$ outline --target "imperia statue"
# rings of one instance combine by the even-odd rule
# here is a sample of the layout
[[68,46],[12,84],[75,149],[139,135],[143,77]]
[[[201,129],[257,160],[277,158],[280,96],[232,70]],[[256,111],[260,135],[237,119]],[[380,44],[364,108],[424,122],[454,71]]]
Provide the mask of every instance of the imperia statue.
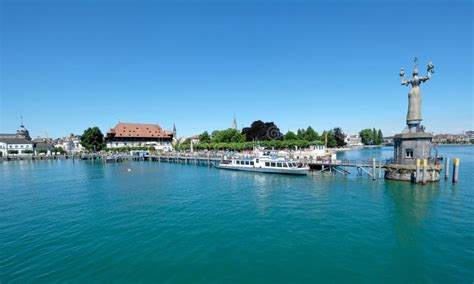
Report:
[[415,58],[415,65],[413,73],[413,78],[409,80],[405,80],[405,71],[403,67],[400,73],[402,85],[411,85],[411,88],[409,92],[408,97],[409,102],[408,105],[407,120],[407,124],[411,132],[417,128],[420,124],[422,120],[421,109],[421,98],[420,85],[425,82],[431,78],[431,74],[434,73],[434,65],[430,62],[427,68],[427,75],[424,77],[418,77],[417,58]]

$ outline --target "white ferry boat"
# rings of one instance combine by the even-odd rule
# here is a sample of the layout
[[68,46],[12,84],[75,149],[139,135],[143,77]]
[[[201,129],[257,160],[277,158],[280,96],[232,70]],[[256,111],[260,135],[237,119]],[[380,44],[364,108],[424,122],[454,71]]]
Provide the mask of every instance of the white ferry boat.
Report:
[[309,167],[301,165],[293,161],[284,158],[280,158],[270,152],[259,152],[256,157],[232,157],[231,159],[225,160],[219,163],[216,167],[222,169],[245,171],[267,173],[285,174],[298,175],[307,175],[309,172]]

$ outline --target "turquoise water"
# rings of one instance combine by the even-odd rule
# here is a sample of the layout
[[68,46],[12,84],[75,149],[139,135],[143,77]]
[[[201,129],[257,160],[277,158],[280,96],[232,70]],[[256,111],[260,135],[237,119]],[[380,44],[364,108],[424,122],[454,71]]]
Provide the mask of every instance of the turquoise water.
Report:
[[[451,147],[439,147],[440,155],[461,158],[460,184],[454,185],[444,181],[424,186],[392,181],[372,181],[366,177],[314,175],[303,177],[257,174],[220,170],[203,166],[142,162],[111,164],[71,161],[13,162],[0,163],[0,282],[99,282],[240,283],[314,283],[319,282],[342,283],[364,282],[381,283],[473,283],[474,277],[474,147]],[[391,148],[358,150],[339,154],[340,158],[359,159],[391,157]]]

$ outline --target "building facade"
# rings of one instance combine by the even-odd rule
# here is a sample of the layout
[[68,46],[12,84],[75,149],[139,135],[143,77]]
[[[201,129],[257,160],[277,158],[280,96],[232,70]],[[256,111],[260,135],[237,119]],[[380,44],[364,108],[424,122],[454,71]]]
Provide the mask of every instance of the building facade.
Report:
[[167,151],[172,151],[173,132],[163,130],[159,125],[155,124],[124,123],[119,123],[113,128],[112,128],[107,132],[106,141],[107,148],[137,147],[152,147],[156,150]]
[[346,135],[345,139],[344,139],[347,146],[350,147],[359,147],[363,146],[362,140],[359,134],[350,134]]
[[28,129],[27,130],[22,123],[16,134],[0,134],[0,156],[15,155],[28,155],[33,153],[34,148],[34,144],[31,140]]
[[81,140],[81,136],[72,134],[68,135],[70,136],[64,137],[55,141],[55,147],[59,147],[63,149],[66,153],[70,154],[79,153],[83,151],[83,147],[80,141]]

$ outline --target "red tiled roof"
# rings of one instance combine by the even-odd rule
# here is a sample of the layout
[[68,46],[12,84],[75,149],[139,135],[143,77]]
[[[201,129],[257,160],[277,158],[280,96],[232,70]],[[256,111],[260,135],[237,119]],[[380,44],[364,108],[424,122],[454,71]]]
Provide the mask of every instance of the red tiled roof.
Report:
[[118,123],[116,126],[108,131],[108,136],[121,137],[129,137],[150,138],[172,138],[172,133],[164,130],[157,124],[150,124],[128,123]]

